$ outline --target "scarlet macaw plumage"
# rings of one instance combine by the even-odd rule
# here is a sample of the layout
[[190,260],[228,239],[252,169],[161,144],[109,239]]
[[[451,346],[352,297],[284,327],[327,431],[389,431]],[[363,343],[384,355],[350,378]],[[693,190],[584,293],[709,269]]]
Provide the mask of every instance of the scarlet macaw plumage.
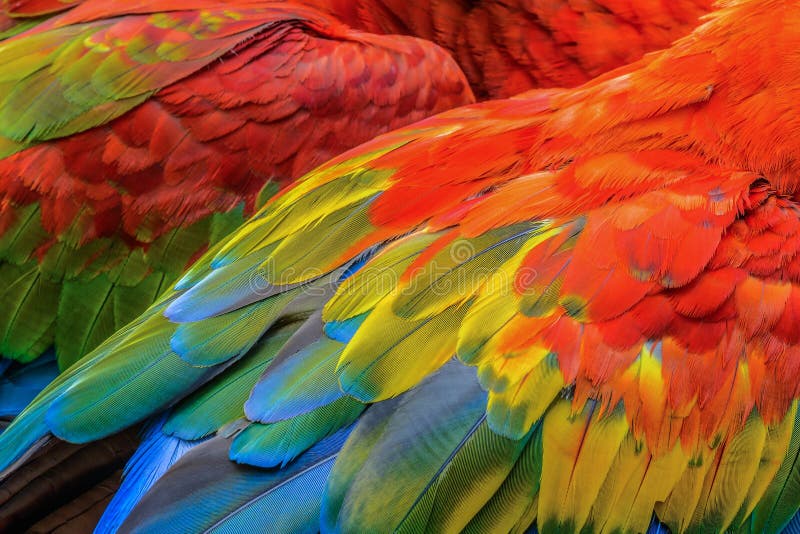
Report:
[[[309,173],[195,263],[150,309],[61,376],[0,436],[0,455],[6,468],[48,440],[93,441],[149,418],[149,434],[128,479],[148,476],[159,451],[194,448],[151,488],[121,530],[147,529],[281,528],[356,531],[430,530],[523,531],[535,522],[541,532],[644,532],[654,514],[674,532],[779,532],[800,506],[797,461],[800,448],[798,328],[800,209],[796,201],[800,114],[800,1],[727,1],[707,22],[673,46],[573,90],[549,90],[463,107],[377,138]],[[122,489],[117,499],[139,499]]]
[[[692,29],[700,16],[711,11],[713,0],[637,0],[603,0],[591,2],[543,2],[484,0],[465,2],[458,0],[417,1],[393,0],[297,0],[329,13],[352,27],[378,34],[412,35],[430,40],[449,50],[467,75],[474,90],[480,99],[508,97],[535,87],[576,86],[612,69],[639,59],[644,53],[663,48]],[[53,13],[78,4],[83,0],[43,0],[36,2],[15,2],[14,12],[17,17]],[[227,0],[236,6],[238,0]]]
[[[104,45],[91,46],[80,66],[69,67],[69,55],[87,52],[43,44],[44,40],[78,42],[77,25],[88,21],[102,32],[112,16],[128,14],[111,32],[132,28],[154,10],[170,11],[168,3],[147,1],[134,3],[95,2],[37,28],[31,34],[7,46],[8,71],[15,73],[5,83],[8,91],[5,146],[0,163],[0,187],[4,196],[0,212],[0,231],[11,244],[0,242],[1,279],[9,286],[2,295],[10,305],[0,312],[0,354],[27,362],[53,343],[63,369],[144,309],[160,290],[161,281],[174,277],[210,241],[215,240],[240,220],[229,208],[243,197],[251,209],[255,187],[267,179],[283,183],[339,152],[377,133],[469,101],[456,68],[448,61],[441,73],[436,66],[440,56],[428,53],[428,45],[394,38],[403,49],[378,58],[377,50],[391,45],[387,39],[338,45],[307,35],[308,28],[290,28],[286,42],[230,73],[218,65],[207,74],[193,71],[203,60],[171,79],[146,79],[136,61],[154,61],[132,54],[133,63],[103,61]],[[553,35],[526,34],[528,60],[515,59],[517,72],[553,71],[554,78],[523,78],[501,71],[508,62],[485,59],[511,49],[505,44],[465,44],[462,28],[505,22],[509,32],[527,28],[521,7],[482,1],[469,10],[443,2],[411,8],[393,4],[343,4],[325,0],[318,5],[358,27],[375,31],[415,33],[438,40],[461,60],[481,94],[505,95],[511,89],[554,83],[577,84],[588,76],[634,58],[684,32],[706,5],[687,2],[669,7],[643,4],[632,11],[611,3],[600,8],[565,5],[538,14]],[[327,86],[312,74],[318,64],[322,73],[339,69],[353,77],[362,60],[372,62],[370,68],[404,71],[399,89],[386,86],[396,75],[360,80],[368,90]],[[136,98],[122,99],[108,87],[93,96],[79,94],[93,63],[102,61],[110,73],[93,75],[93,85],[128,68]],[[79,1],[44,0],[5,3],[6,12],[22,19],[47,16],[77,5]],[[623,32],[625,53],[619,53],[612,39],[601,46],[559,44],[567,33],[593,43],[599,27],[625,27],[633,23],[641,32]],[[45,63],[57,57],[53,67],[26,80],[15,62],[32,47],[49,46],[53,57],[37,50]],[[280,95],[272,104],[262,104],[256,121],[246,117],[248,104],[234,109],[225,100],[257,99],[272,91]],[[218,182],[185,196],[186,180],[173,177],[177,173],[213,174]],[[316,13],[316,22],[338,40],[357,35]],[[29,106],[29,97],[40,85],[61,77],[68,81]],[[281,75],[259,88],[241,84],[280,64]],[[72,123],[52,126],[80,108],[105,101],[109,109],[99,108]],[[427,81],[415,74],[436,71],[431,91],[410,102]],[[173,72],[166,57],[155,59],[156,77]],[[183,10],[202,7],[220,9],[221,2],[176,5]],[[234,39],[213,52],[224,53],[224,46],[246,47],[254,55],[259,51]],[[503,88],[487,90],[486,76],[504,80]],[[30,398],[3,383],[0,389],[16,399]],[[270,145],[266,158],[251,151],[263,141]],[[223,94],[215,91],[221,75],[231,79]],[[89,129],[90,125],[121,113],[125,116]],[[401,67],[403,57],[412,58],[413,72]],[[301,49],[295,35],[307,40],[313,50]],[[308,65],[293,76],[283,76],[296,65]],[[203,93],[204,97],[178,102],[191,93]],[[144,33],[154,42],[168,34]],[[286,4],[286,29],[294,8]],[[332,134],[347,125],[351,135]],[[38,68],[34,53],[26,67]],[[151,130],[171,139],[147,136]],[[17,402],[7,405],[10,414],[17,410]],[[371,56],[360,49],[375,45]],[[270,47],[272,40],[262,38],[261,46]],[[344,50],[357,49],[356,56],[345,55]],[[37,146],[14,154],[29,143]],[[531,53],[543,67],[531,64]],[[278,137],[289,128],[295,135]],[[65,98],[58,91],[75,91]],[[491,31],[498,38],[508,33]],[[340,63],[324,63],[331,57]],[[591,21],[593,32],[584,30]]]
[[0,39],[7,38],[22,32],[45,20],[51,16],[75,6],[83,0],[1,0],[0,5]]
[[204,0],[174,3],[150,0],[125,3],[102,1],[88,3],[0,45],[3,76],[0,80],[0,293],[0,354],[26,362],[53,345],[63,369],[141,312],[196,257],[254,210],[262,185],[271,193],[330,157],[385,131],[473,100],[470,90],[456,64],[437,46],[415,38],[375,36],[355,31],[312,9],[287,3],[253,2],[240,6]]
[[466,2],[455,0],[412,2],[404,0],[301,0],[327,11],[349,25],[375,33],[415,35],[433,41],[449,50],[467,75],[478,98],[505,98],[535,87],[574,87],[615,68],[639,59],[644,53],[667,47],[676,39],[685,35],[697,24],[698,17],[711,11],[713,0],[597,0],[589,2],[561,1],[537,2],[522,0],[481,0]]
[[[273,47],[262,34],[260,44],[270,52],[263,56],[248,43],[237,43],[220,62],[246,48],[256,57],[233,72],[212,62],[212,73],[195,73],[173,85],[162,87],[145,103],[110,123],[60,137],[51,131],[27,140],[39,143],[0,162],[0,181],[5,183],[0,262],[7,284],[3,296],[7,305],[0,312],[0,345],[6,355],[25,361],[36,357],[48,344],[54,343],[63,369],[145,308],[160,290],[206,247],[238,223],[241,211],[213,205],[194,210],[200,191],[185,195],[187,180],[168,179],[171,191],[156,207],[148,189],[168,174],[185,173],[197,180],[199,172],[226,176],[226,200],[245,199],[247,212],[255,202],[253,185],[271,179],[267,192],[342,150],[382,131],[471,100],[451,62],[440,60],[430,45],[399,38],[346,42],[358,35],[317,14],[314,29],[287,17],[277,35],[286,42]],[[114,27],[132,27],[152,10],[171,10],[164,2],[96,2],[37,28],[23,38],[27,44],[50,34],[59,45],[84,21],[100,27],[113,16],[129,14]],[[0,380],[0,416],[15,415],[57,371],[52,363],[41,358],[34,366],[11,366]],[[6,12],[22,23],[13,30],[19,31],[81,1],[6,2]],[[37,85],[20,84],[8,108],[25,110],[30,116],[44,109],[44,118],[33,116],[32,121],[48,126],[50,107],[58,109],[59,94],[30,102]],[[234,110],[224,99],[258,99],[271,92],[280,96],[242,125],[243,116],[255,111],[250,105]],[[167,139],[147,136],[157,125],[172,122],[175,136],[190,135],[181,141],[179,166]],[[227,150],[241,148],[242,131],[247,130],[248,148],[236,154],[260,162],[252,177],[241,182],[243,167]],[[341,94],[337,86],[324,87],[312,73],[319,65],[320,78],[338,70],[352,75]],[[58,78],[70,67],[64,48],[55,51],[60,67],[37,73],[39,83]],[[68,74],[78,86],[90,76],[92,60],[86,58]],[[250,81],[281,64],[280,76],[253,90]],[[218,2],[175,5],[183,11],[203,7],[218,9]],[[204,95],[187,102],[164,102],[190,93]],[[220,77],[232,78],[221,95],[214,92]],[[31,54],[17,42],[9,59]],[[358,80],[354,73],[359,66],[378,71]],[[136,63],[113,66],[109,72],[138,69]],[[89,52],[112,53],[101,46],[86,46]],[[154,63],[164,73],[169,70],[167,60]],[[17,79],[12,75],[6,82],[10,94]],[[218,173],[220,156],[230,160]],[[10,118],[18,134],[25,126]],[[16,64],[7,71],[24,77]],[[415,74],[434,71],[432,80]],[[158,40],[161,36],[144,32],[146,39]],[[284,14],[301,15],[289,5]],[[214,17],[199,20],[213,27]],[[84,473],[91,472],[91,465],[80,464]],[[259,120],[263,128],[250,136]],[[209,209],[222,211],[201,218]],[[15,515],[6,504],[4,516]],[[130,191],[132,183],[141,184],[141,189]],[[295,75],[283,76],[300,64]],[[34,65],[38,44],[28,67]],[[85,454],[100,457],[94,448]],[[263,144],[259,132],[271,139]],[[232,1],[234,12],[242,3]],[[385,47],[389,60],[379,53]],[[253,156],[253,145],[262,153]],[[322,26],[324,36],[314,35]],[[369,85],[371,93],[358,90]],[[347,136],[333,134],[347,129]],[[331,46],[331,39],[344,41]]]

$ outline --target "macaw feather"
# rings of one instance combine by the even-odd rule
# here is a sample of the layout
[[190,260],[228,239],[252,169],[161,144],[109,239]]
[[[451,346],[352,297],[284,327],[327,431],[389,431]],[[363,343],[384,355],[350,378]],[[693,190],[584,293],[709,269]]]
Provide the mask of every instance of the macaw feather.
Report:
[[[53,353],[39,358],[27,365],[5,369],[0,377],[0,417],[13,417],[19,414],[36,396],[42,390],[58,375],[58,368]],[[10,364],[12,360],[4,360]]]
[[[331,494],[332,502],[340,502],[338,512],[326,505],[324,518],[336,518],[336,529],[349,530],[357,520],[367,530],[417,528],[421,525],[452,526],[469,520],[460,507],[470,508],[483,499],[487,500],[513,465],[524,444],[493,436],[486,426],[481,406],[485,401],[485,395],[480,389],[471,370],[455,362],[447,365],[405,396],[390,413],[384,415],[389,421],[378,424],[382,429],[379,438],[349,441],[332,472],[326,495]],[[378,495],[375,491],[375,480],[383,479],[386,473],[392,473],[398,483],[383,487]],[[489,459],[485,465],[475,460],[479,450]],[[363,420],[368,429],[376,426],[377,421]],[[443,386],[450,393],[446,396],[436,394]],[[345,496],[340,496],[339,483],[347,488]],[[461,492],[455,490],[460,484],[465,491]],[[360,450],[364,446],[369,447],[369,452]],[[359,466],[352,467],[351,460]]]
[[236,435],[231,444],[230,453],[231,460],[241,463],[265,468],[284,467],[309,448],[326,437],[353,423],[365,409],[365,405],[349,397],[343,397],[328,404],[292,418],[268,424],[252,423]]
[[314,409],[331,403],[344,396],[336,379],[335,369],[342,350],[342,344],[323,338],[309,344],[301,350],[277,361],[269,367],[256,384],[245,406],[245,412],[250,420],[266,423],[273,423],[299,416]]
[[[7,356],[29,362],[54,343],[63,370],[141,313],[199,257],[244,221],[266,198],[326,160],[378,134],[474,100],[463,74],[445,51],[428,42],[399,36],[387,37],[356,32],[323,12],[301,5],[256,0],[241,6],[209,0],[170,5],[150,0],[123,3],[102,0],[78,7],[1,44],[3,69],[0,80],[0,186],[4,200],[0,213],[0,278],[8,305],[0,311],[0,351]],[[225,313],[244,305],[232,291],[226,308],[208,291],[209,304],[183,313]],[[294,243],[275,258],[290,259],[306,250],[299,226],[283,235]],[[208,260],[177,283],[178,290],[189,289],[192,277],[220,264]],[[25,26],[27,18],[8,19],[0,12],[0,28],[19,22],[10,32]],[[55,9],[32,9],[35,13],[52,13]],[[5,7],[25,9],[21,1]],[[170,311],[177,314],[182,299]]]
[[185,440],[178,437],[165,435],[161,429],[166,417],[163,415],[151,420],[142,432],[142,442],[125,465],[122,482],[96,525],[94,533],[116,532],[134,507],[157,481],[183,456],[202,441]]
[[163,425],[162,431],[167,435],[175,436],[187,440],[197,440],[212,434],[225,425],[244,416],[243,406],[252,389],[280,349],[300,326],[298,321],[274,329],[268,339],[260,341],[242,358],[235,363],[216,379],[200,388],[177,404],[171,411]]
[[[295,187],[278,196],[215,248],[146,314],[107,341],[59,378],[0,437],[6,466],[21,458],[32,443],[49,435],[87,440],[164,411],[205,385],[219,381],[281,324],[305,321],[272,358],[247,402],[245,417],[217,430],[220,435],[179,462],[129,517],[143,528],[242,528],[242,520],[286,520],[280,527],[328,531],[457,530],[497,521],[511,531],[544,531],[646,532],[657,520],[676,532],[760,528],[778,532],[796,511],[797,407],[800,222],[794,194],[798,145],[793,77],[774,77],[774,53],[760,45],[800,23],[800,9],[790,3],[766,0],[726,4],[695,33],[674,46],[576,89],[545,91],[460,108],[377,138],[307,174]],[[303,463],[353,419],[355,430],[318,464]],[[267,297],[243,283],[254,272]],[[535,491],[519,487],[520,476],[534,476]],[[266,468],[223,463],[228,455]],[[280,494],[298,500],[289,511]],[[797,62],[792,54],[778,54],[782,62]],[[180,487],[202,488],[187,496]]]
[[301,288],[297,288],[223,314],[193,322],[179,324],[170,338],[170,346],[175,353],[188,362],[197,366],[212,366],[243,355],[251,348],[268,328],[278,320],[287,305],[300,294]]
[[778,457],[783,459],[776,474],[768,486],[762,498],[755,507],[750,522],[750,532],[769,531],[780,531],[796,515],[799,505],[798,491],[800,491],[800,463],[798,463],[798,454],[800,454],[800,416],[795,402],[791,411],[787,416],[787,421],[791,429],[791,437],[784,454],[779,453]]
[[[316,529],[325,482],[350,428],[345,428],[318,443],[282,470],[266,470],[238,465],[228,459],[228,441],[219,436],[195,448],[181,459],[167,474],[159,480],[122,525],[119,532],[128,532],[152,529],[176,529],[182,531],[219,531],[248,529],[247,525],[258,524],[266,530],[277,532],[306,532]],[[191,493],[181,490],[189,483],[193,489]],[[176,505],[172,502],[176,497],[182,502]]]

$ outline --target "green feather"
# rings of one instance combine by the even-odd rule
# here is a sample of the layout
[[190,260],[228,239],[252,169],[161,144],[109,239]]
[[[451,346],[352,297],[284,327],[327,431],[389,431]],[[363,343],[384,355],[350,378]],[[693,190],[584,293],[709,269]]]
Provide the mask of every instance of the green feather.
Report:
[[764,495],[752,513],[750,524],[750,531],[754,533],[769,532],[779,533],[797,512],[800,505],[800,410],[797,411],[790,443],[786,456],[773,480],[768,487]]
[[336,464],[327,480],[320,518],[320,524],[323,532],[336,532],[342,505],[347,496],[352,483],[376,446],[379,442],[389,424],[391,415],[396,409],[403,397],[397,397],[369,406],[358,422],[341,451],[340,456],[347,459]]
[[0,256],[15,264],[21,264],[28,261],[33,252],[44,240],[48,238],[48,234],[41,225],[39,203],[34,203],[17,209],[15,213],[15,223],[0,236]]
[[85,354],[92,348],[104,340],[108,333],[114,330],[117,323],[114,316],[114,301],[112,297],[113,283],[105,276],[99,276],[89,281],[65,281],[62,286],[55,337],[60,366],[63,370],[75,361],[75,355]]
[[245,353],[281,315],[288,304],[300,294],[303,288],[296,288],[233,311],[196,322],[179,324],[171,338],[171,347],[182,358],[193,365],[204,366],[215,365]]
[[212,434],[224,425],[244,416],[243,406],[249,395],[252,388],[275,355],[302,323],[297,321],[270,331],[249,353],[214,380],[210,382],[182,401],[173,409],[163,426],[163,433],[187,440],[197,440]]
[[365,410],[365,405],[349,397],[343,397],[330,404],[318,408],[294,418],[266,425],[258,423],[252,423],[235,437],[231,446],[230,455],[231,459],[238,462],[266,468],[285,466],[310,447],[327,436],[352,423]]
[[44,278],[32,264],[21,267],[9,264],[0,264],[0,302],[4,303],[0,311],[0,332],[3,336],[0,346],[0,353],[8,357],[16,358],[24,362],[29,361],[52,345],[54,316],[53,310],[57,309],[59,289],[56,284]]

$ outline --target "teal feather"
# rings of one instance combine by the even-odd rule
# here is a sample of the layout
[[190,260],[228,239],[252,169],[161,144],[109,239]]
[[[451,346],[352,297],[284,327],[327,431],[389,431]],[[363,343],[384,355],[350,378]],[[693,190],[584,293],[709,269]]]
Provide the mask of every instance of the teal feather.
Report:
[[68,390],[78,376],[81,376],[104,359],[107,353],[124,343],[132,330],[152,319],[163,308],[163,303],[157,303],[153,307],[122,330],[113,335],[98,349],[78,362],[60,375],[41,391],[0,436],[0,470],[4,477],[9,468],[35,452],[39,444],[46,442],[51,431],[48,422],[48,413],[52,403]]
[[263,338],[240,360],[235,363],[217,378],[200,388],[175,406],[164,423],[163,430],[165,434],[188,440],[196,440],[212,434],[224,425],[244,416],[243,406],[255,384],[263,372],[272,361],[274,356],[298,328],[301,322],[293,322],[270,330],[269,334]]
[[245,412],[250,420],[266,423],[274,422],[298,416],[320,406],[329,404],[345,395],[340,389],[335,370],[343,345],[330,339],[320,338],[300,351],[278,361],[267,369],[264,375],[254,387],[253,392],[245,405]]
[[222,368],[201,368],[190,365],[171,351],[168,340],[174,327],[159,313],[155,313],[128,337],[117,343],[105,344],[98,349],[100,361],[96,361],[87,372],[78,374],[71,380],[68,388],[54,399],[47,411],[47,425],[53,434],[64,440],[75,442],[87,442],[110,435],[150,416],[187,394],[222,370]]
[[354,422],[365,409],[363,404],[349,397],[343,397],[328,405],[318,408],[294,418],[266,425],[255,423],[251,424],[237,435],[231,444],[230,457],[234,461],[260,467],[283,467],[304,451],[325,437]]
[[[39,357],[31,363],[19,366],[12,366],[0,379],[0,416],[15,416],[19,414],[58,374],[58,366],[52,352]],[[4,363],[10,361],[6,359]]]
[[285,292],[228,313],[195,322],[179,324],[172,335],[170,341],[170,348],[184,360],[195,366],[210,366],[219,364],[243,354],[248,351],[271,325],[281,317],[287,304],[299,294],[299,289]]

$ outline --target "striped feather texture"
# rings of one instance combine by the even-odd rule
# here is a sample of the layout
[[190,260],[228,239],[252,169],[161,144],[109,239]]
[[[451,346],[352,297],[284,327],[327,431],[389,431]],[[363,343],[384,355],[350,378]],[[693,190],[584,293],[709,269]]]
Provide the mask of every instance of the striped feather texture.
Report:
[[[216,438],[196,448],[182,459],[138,506],[120,529],[120,533],[172,529],[187,532],[216,532],[249,530],[249,525],[258,524],[260,528],[274,532],[311,532],[316,530],[322,491],[329,472],[350,428],[340,431],[320,442],[284,469],[268,471],[240,466],[227,459],[228,442],[221,438]],[[179,506],[170,501],[166,506],[161,494],[186,499]],[[190,494],[182,490],[188,485],[195,489]]]
[[[38,439],[91,440],[164,411],[232,371],[284,324],[303,322],[268,363],[246,403],[245,416],[185,457],[156,485],[127,520],[131,530],[170,524],[184,529],[239,528],[258,517],[303,530],[458,530],[492,524],[523,533],[535,524],[540,532],[647,532],[655,517],[673,532],[781,531],[797,509],[798,333],[795,319],[800,273],[800,209],[796,202],[800,76],[775,76],[775,60],[788,74],[800,72],[795,25],[800,23],[800,5],[773,0],[727,3],[698,30],[672,47],[573,90],[545,91],[459,108],[373,140],[323,165],[277,197],[206,255],[146,314],[119,332],[56,381],[0,437],[0,459],[11,468]],[[258,327],[244,328],[208,361],[171,340],[189,327],[228,327],[251,314]],[[367,404],[346,441],[342,429],[362,406]],[[256,311],[274,308],[278,316],[259,323]],[[759,45],[768,41],[788,47],[778,54]],[[243,466],[225,459],[233,458],[269,467]],[[323,338],[327,322],[337,339]],[[245,284],[257,264],[255,284]]]
[[[470,89],[456,64],[437,46],[412,38],[376,36],[352,31],[324,13],[292,3],[259,1],[243,4],[212,0],[173,3],[151,0],[124,3],[102,0],[76,8],[0,45],[4,75],[0,77],[0,163],[0,297],[6,305],[0,313],[0,354],[27,362],[54,345],[63,370],[142,312],[204,251],[241,223],[270,194],[331,157],[375,135],[472,100]],[[27,13],[42,13],[56,8],[29,2],[15,7]]]

